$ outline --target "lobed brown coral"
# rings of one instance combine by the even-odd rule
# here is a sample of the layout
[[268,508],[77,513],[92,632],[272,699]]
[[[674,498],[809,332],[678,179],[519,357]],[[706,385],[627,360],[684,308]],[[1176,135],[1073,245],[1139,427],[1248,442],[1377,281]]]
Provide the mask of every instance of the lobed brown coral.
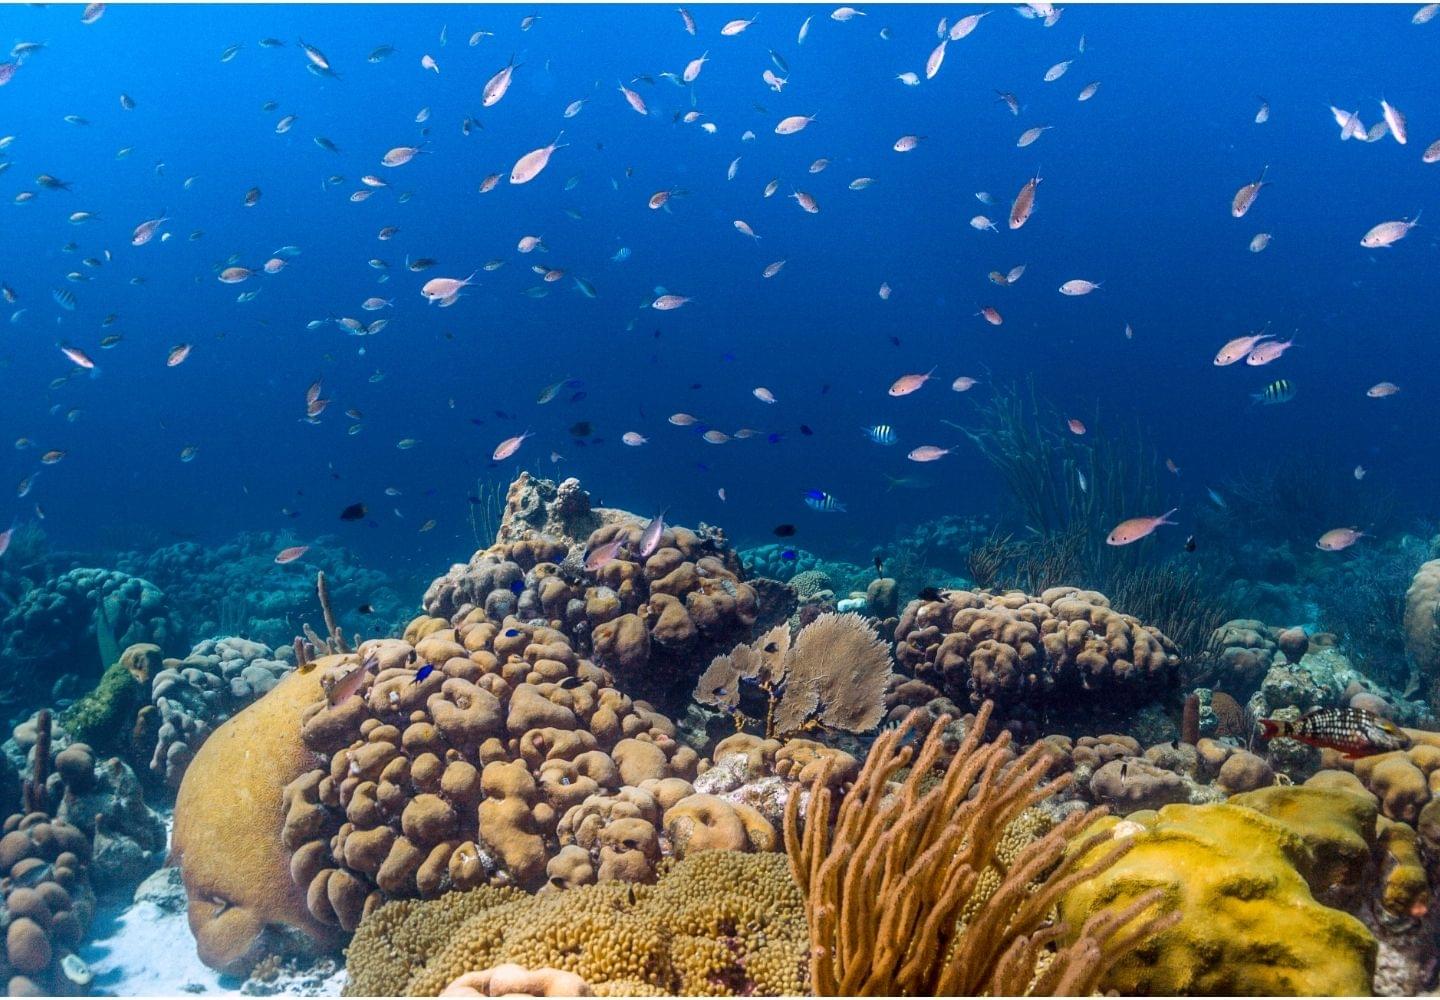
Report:
[[[749,637],[760,609],[759,595],[743,581],[740,561],[717,528],[666,527],[655,550],[642,559],[637,546],[648,521],[624,511],[591,507],[588,495],[573,478],[557,485],[524,474],[512,484],[497,543],[431,583],[423,602],[427,614],[457,623],[476,608],[497,625],[508,616],[563,631],[578,649],[612,672],[627,691],[680,704],[695,675],[695,665]],[[617,557],[593,570],[585,567],[585,555],[621,536],[627,538]]]
[[4,948],[0,948],[0,976],[10,996],[72,995],[84,992],[90,980],[89,970],[75,953],[83,944],[97,905],[86,870],[91,857],[91,841],[78,827],[40,812],[11,814],[4,822],[0,845],[0,886],[5,924]]
[[[308,910],[317,920],[349,931],[386,899],[427,897],[488,884],[538,888],[560,846],[562,819],[591,796],[625,791],[648,782],[694,777],[698,760],[694,750],[675,741],[675,726],[643,701],[634,701],[613,687],[609,673],[577,655],[562,632],[509,619],[499,627],[474,608],[454,627],[442,619],[421,616],[410,623],[403,640],[372,640],[361,645],[356,655],[375,664],[373,682],[334,705],[318,699],[302,714],[301,740],[324,761],[285,786],[282,843],[293,851],[291,875],[306,890]],[[352,660],[325,669],[341,673],[354,668]],[[428,663],[436,668],[421,680],[418,670]]]
[[607,883],[529,896],[512,890],[484,887],[427,901],[401,901],[384,905],[363,920],[348,951],[346,995],[433,996],[465,975],[511,962],[528,969],[547,968],[578,976],[598,995],[793,995],[805,993],[806,927],[801,897],[780,854],[702,853],[675,864],[653,886]]
[[1406,635],[1406,648],[1414,672],[1412,685],[1420,689],[1428,681],[1432,712],[1440,713],[1440,558],[1423,563],[1415,574],[1407,591],[1403,622]]
[[999,595],[959,590],[944,592],[938,600],[918,600],[906,606],[895,632],[897,659],[918,678],[933,683],[958,704],[975,708],[989,698],[1007,715],[1024,714],[1044,705],[1064,708],[1103,698],[1107,705],[1153,698],[1175,677],[1180,661],[1176,646],[1161,632],[1111,608],[1103,595],[1070,587],[1054,587],[1035,597],[1014,591]]

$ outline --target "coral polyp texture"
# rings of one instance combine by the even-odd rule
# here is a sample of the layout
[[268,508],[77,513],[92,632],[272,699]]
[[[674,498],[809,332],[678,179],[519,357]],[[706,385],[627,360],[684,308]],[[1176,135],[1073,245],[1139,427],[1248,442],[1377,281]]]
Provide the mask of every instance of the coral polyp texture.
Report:
[[1143,703],[1164,692],[1175,679],[1181,661],[1175,645],[1157,629],[1112,608],[1102,594],[1071,587],[1053,587],[1036,597],[1013,591],[999,595],[961,590],[943,592],[939,600],[916,600],[905,607],[895,631],[897,661],[920,679],[931,682],[959,705],[975,708],[989,698],[1003,717],[1032,715],[1044,706],[1061,715],[1089,706]]
[[695,777],[698,754],[676,740],[674,725],[644,702],[633,700],[615,687],[610,674],[576,653],[562,632],[509,618],[497,626],[474,608],[454,627],[444,619],[425,617],[411,622],[404,640],[371,640],[336,671],[360,669],[373,659],[374,681],[334,705],[320,697],[303,712],[300,738],[323,761],[285,786],[286,817],[280,840],[295,854],[290,869],[314,919],[351,931],[364,914],[387,899],[425,897],[492,884],[535,890],[547,881],[547,866],[558,851],[561,825],[574,836],[579,823],[566,817],[590,798],[652,783]]
[[[641,554],[639,541],[650,520],[621,510],[591,507],[589,496],[573,478],[557,484],[523,474],[510,486],[497,542],[432,582],[422,602],[427,614],[455,622],[477,608],[494,624],[511,617],[563,631],[579,651],[612,672],[627,692],[653,698],[666,707],[682,706],[701,664],[748,637],[759,612],[759,597],[744,579],[740,561],[718,529],[666,526],[652,551]],[[587,564],[586,556],[621,540],[611,559]]]

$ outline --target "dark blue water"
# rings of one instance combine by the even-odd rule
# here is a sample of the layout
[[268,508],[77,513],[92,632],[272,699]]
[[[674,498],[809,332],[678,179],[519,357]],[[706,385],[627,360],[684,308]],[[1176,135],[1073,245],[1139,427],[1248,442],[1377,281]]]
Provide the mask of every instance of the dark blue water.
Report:
[[[733,539],[761,542],[777,522],[797,522],[805,548],[860,558],[898,524],[954,512],[1005,513],[998,478],[947,420],[966,423],[992,384],[1027,380],[1058,414],[1083,414],[1094,434],[1139,428],[1183,473],[1163,476],[1171,507],[1199,508],[1205,486],[1287,456],[1344,480],[1358,463],[1420,512],[1437,499],[1436,240],[1428,223],[1440,175],[1420,154],[1440,133],[1434,70],[1440,23],[1412,26],[1409,7],[1073,7],[1050,29],[1001,7],[950,49],[936,78],[908,88],[895,75],[922,73],[941,9],[889,6],[838,24],[826,8],[766,7],[743,35],[719,37],[718,26],[752,8],[697,7],[698,38],[670,7],[382,7],[115,7],[87,27],[77,7],[7,8],[0,40],[46,42],[0,91],[0,132],[14,136],[0,180],[0,279],[19,294],[0,325],[0,480],[8,491],[52,448],[66,452],[0,520],[42,521],[53,543],[85,548],[133,529],[219,541],[243,529],[292,529],[298,542],[334,531],[376,565],[434,572],[474,548],[466,499],[481,476],[503,484],[519,469],[579,477],[603,503],[727,526]],[[1212,366],[1221,343],[1266,324],[1298,345],[1267,368]],[[1383,96],[1407,115],[1411,141],[1340,142],[1331,103],[1377,122]],[[499,257],[451,309],[428,306],[418,290],[432,276],[463,277]],[[215,270],[230,257],[256,270],[285,244],[301,248],[283,273],[222,285]],[[1362,249],[1366,229],[1427,209],[1422,225],[1391,249]],[[565,144],[530,185],[504,181],[519,155],[557,139]],[[1035,216],[1014,233],[1002,221],[1022,183],[1041,175]],[[513,56],[520,65],[506,98],[482,109],[480,89]],[[1230,198],[1268,165],[1267,185],[1245,219],[1231,218]],[[391,321],[373,338],[307,322],[345,316]],[[1249,395],[1279,377],[1299,388],[1291,403],[1253,407]],[[102,373],[49,384],[72,370],[56,343],[85,349]],[[133,227],[164,212],[172,239],[132,247]],[[936,368],[934,381],[905,399],[885,394],[895,377]],[[304,421],[306,387],[318,377],[331,404],[315,426]],[[322,48],[339,78],[309,74],[297,38]],[[808,488],[832,492],[849,513],[816,514],[801,503]],[[690,88],[660,78],[708,50],[710,60]],[[425,142],[425,152],[396,170],[379,165],[386,149]],[[673,313],[643,308],[660,287],[694,300]],[[532,431],[515,458],[495,466],[489,456],[501,439]],[[859,429],[882,421],[898,429],[895,448],[871,445]],[[762,433],[716,447],[699,439],[703,426]],[[773,49],[790,69],[781,95],[763,83]],[[774,135],[776,122],[795,113],[817,118],[799,135]],[[955,448],[936,464],[906,461],[920,443]],[[362,204],[348,200],[366,173],[390,183]],[[537,406],[542,387],[570,376],[584,385]],[[1104,283],[1086,298],[1056,292],[1071,277]],[[1399,396],[1375,401],[1364,390],[1382,379],[1402,385]],[[650,105],[643,118],[617,92],[623,79]],[[920,476],[926,488],[887,492],[887,476]],[[985,276],[1022,264],[1024,277],[1003,289]],[[645,204],[660,189],[684,189],[662,212]],[[548,253],[517,254],[523,235],[543,236]],[[1054,126],[1028,149],[1015,140],[1030,125]],[[70,192],[37,187],[41,172],[72,182]],[[370,516],[342,524],[339,511],[360,500]],[[982,379],[968,396],[948,388],[959,374]],[[820,203],[812,216],[787,196],[798,188]],[[702,429],[668,425],[677,410],[702,418]],[[548,285],[529,270],[537,262],[567,275]],[[191,342],[189,360],[167,369],[168,350]],[[925,137],[910,154],[890,149],[906,133]],[[981,212],[1001,222],[999,234],[968,225]],[[394,308],[365,314],[359,303],[378,294]],[[1019,95],[1019,117],[995,99],[997,89]],[[1074,58],[1062,79],[1042,83],[1047,67]],[[405,269],[406,256],[440,261],[422,274]],[[79,304],[65,313],[50,298],[63,287]],[[974,315],[987,305],[1004,315],[999,328]],[[1275,237],[1263,254],[1247,250],[1260,231]],[[384,43],[397,52],[373,65],[365,56]],[[1252,122],[1262,97],[1273,109],[1268,124]],[[626,430],[650,439],[642,448],[619,443]],[[583,420],[594,432],[577,442],[567,429]]]

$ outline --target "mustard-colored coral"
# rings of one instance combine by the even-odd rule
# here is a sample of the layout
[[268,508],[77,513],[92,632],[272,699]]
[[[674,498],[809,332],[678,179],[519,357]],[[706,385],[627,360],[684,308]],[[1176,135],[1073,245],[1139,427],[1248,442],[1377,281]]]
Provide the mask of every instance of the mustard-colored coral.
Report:
[[1376,941],[1357,919],[1316,902],[1298,868],[1310,853],[1303,836],[1285,824],[1246,807],[1226,803],[1197,806],[1177,804],[1123,821],[1107,817],[1100,825],[1133,837],[1133,848],[1110,869],[1072,889],[1062,901],[1062,916],[1074,927],[1096,912],[1128,903],[1142,893],[1158,888],[1182,915],[1178,923],[1113,966],[1101,986],[1122,994],[1283,995],[1370,994],[1377,949]]
[[436,995],[463,974],[510,962],[529,968],[552,968],[576,974],[590,984],[597,995],[792,995],[806,992],[805,969],[808,941],[802,903],[782,855],[704,852],[676,864],[653,886],[606,883],[530,896],[513,890],[485,886],[427,901],[399,901],[382,906],[363,920],[349,949],[347,995]]

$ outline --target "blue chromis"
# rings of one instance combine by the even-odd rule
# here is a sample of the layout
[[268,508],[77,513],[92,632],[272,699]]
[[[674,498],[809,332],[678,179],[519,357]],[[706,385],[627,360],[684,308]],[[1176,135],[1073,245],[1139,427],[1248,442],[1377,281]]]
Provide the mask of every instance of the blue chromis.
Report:
[[436,669],[435,665],[427,663],[420,667],[417,671],[414,680],[411,682],[416,684],[424,682]]

